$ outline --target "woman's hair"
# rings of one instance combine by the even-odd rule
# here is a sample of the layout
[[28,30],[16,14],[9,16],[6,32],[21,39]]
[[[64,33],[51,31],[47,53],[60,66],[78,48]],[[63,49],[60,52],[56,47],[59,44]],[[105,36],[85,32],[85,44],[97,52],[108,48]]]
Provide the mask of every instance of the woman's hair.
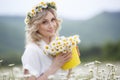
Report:
[[43,9],[42,12],[37,13],[34,17],[30,19],[29,24],[26,24],[25,31],[26,29],[26,45],[31,42],[33,42],[39,45],[38,41],[40,41],[42,37],[42,35],[38,32],[39,28],[39,26],[38,25],[43,22],[41,21],[44,19],[48,12],[51,12],[54,16],[56,21],[57,27],[56,25],[57,28],[56,33],[57,35],[60,27],[60,21],[57,17],[56,12],[56,10],[52,8],[45,8],[47,9]]

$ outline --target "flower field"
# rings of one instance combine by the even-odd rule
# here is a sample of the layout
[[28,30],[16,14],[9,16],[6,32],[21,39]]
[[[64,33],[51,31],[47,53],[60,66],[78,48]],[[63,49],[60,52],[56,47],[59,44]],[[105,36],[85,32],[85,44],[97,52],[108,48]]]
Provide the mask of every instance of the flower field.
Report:
[[[59,73],[58,76],[56,76],[52,75],[48,77],[48,80],[120,80],[120,66],[119,62],[117,63],[105,63],[97,61],[92,61],[94,62],[90,62],[88,63],[82,64],[75,68],[70,71],[69,74],[67,73],[68,74],[64,73]],[[0,79],[1,80],[25,80],[25,78],[26,78],[30,75],[23,75],[23,71],[21,66],[19,66],[19,67],[14,64],[9,64],[7,68],[1,66],[3,65],[0,65]],[[0,60],[0,64],[2,63],[2,60]]]

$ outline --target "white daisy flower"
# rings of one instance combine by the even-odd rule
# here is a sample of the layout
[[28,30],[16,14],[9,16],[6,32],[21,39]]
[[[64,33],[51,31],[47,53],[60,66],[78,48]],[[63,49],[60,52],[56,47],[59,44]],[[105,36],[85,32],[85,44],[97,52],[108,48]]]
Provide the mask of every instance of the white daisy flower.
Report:
[[54,48],[55,48],[56,44],[56,41],[52,41],[50,44],[51,47]]

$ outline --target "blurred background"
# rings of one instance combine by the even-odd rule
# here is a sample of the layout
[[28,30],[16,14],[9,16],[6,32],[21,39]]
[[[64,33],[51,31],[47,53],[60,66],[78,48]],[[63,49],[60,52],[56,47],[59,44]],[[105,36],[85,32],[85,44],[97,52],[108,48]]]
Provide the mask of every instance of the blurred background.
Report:
[[69,36],[77,34],[80,35],[81,42],[79,45],[80,50],[81,54],[81,60],[84,64],[84,62],[89,62],[94,60],[98,60],[104,62],[119,62],[120,60],[120,4],[120,0],[23,0],[1,0],[0,3],[0,59],[4,60],[2,64],[5,65],[9,65],[7,64],[13,63],[17,65],[21,64],[21,55],[23,54],[25,47],[24,49],[25,43],[25,26],[24,19],[27,12],[27,11],[31,10],[32,7],[37,4],[41,1],[55,1],[57,5],[57,13],[59,18],[62,19],[62,27],[60,33],[61,36]]

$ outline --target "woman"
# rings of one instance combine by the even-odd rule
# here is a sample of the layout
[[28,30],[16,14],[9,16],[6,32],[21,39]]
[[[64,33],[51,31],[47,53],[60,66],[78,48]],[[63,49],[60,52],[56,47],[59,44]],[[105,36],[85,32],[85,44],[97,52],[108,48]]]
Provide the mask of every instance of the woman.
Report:
[[26,26],[26,48],[22,57],[22,62],[24,70],[24,74],[30,74],[29,78],[26,80],[47,80],[48,76],[51,75],[55,74],[61,67],[64,63],[70,60],[72,56],[70,53],[65,53],[67,54],[62,53],[54,58],[49,55],[46,55],[44,47],[44,45],[48,44],[58,35],[58,31],[60,23],[61,22],[57,19],[56,12],[56,7],[54,2],[50,2],[46,3],[42,2],[41,3],[34,7],[27,15],[26,20],[25,18]]

